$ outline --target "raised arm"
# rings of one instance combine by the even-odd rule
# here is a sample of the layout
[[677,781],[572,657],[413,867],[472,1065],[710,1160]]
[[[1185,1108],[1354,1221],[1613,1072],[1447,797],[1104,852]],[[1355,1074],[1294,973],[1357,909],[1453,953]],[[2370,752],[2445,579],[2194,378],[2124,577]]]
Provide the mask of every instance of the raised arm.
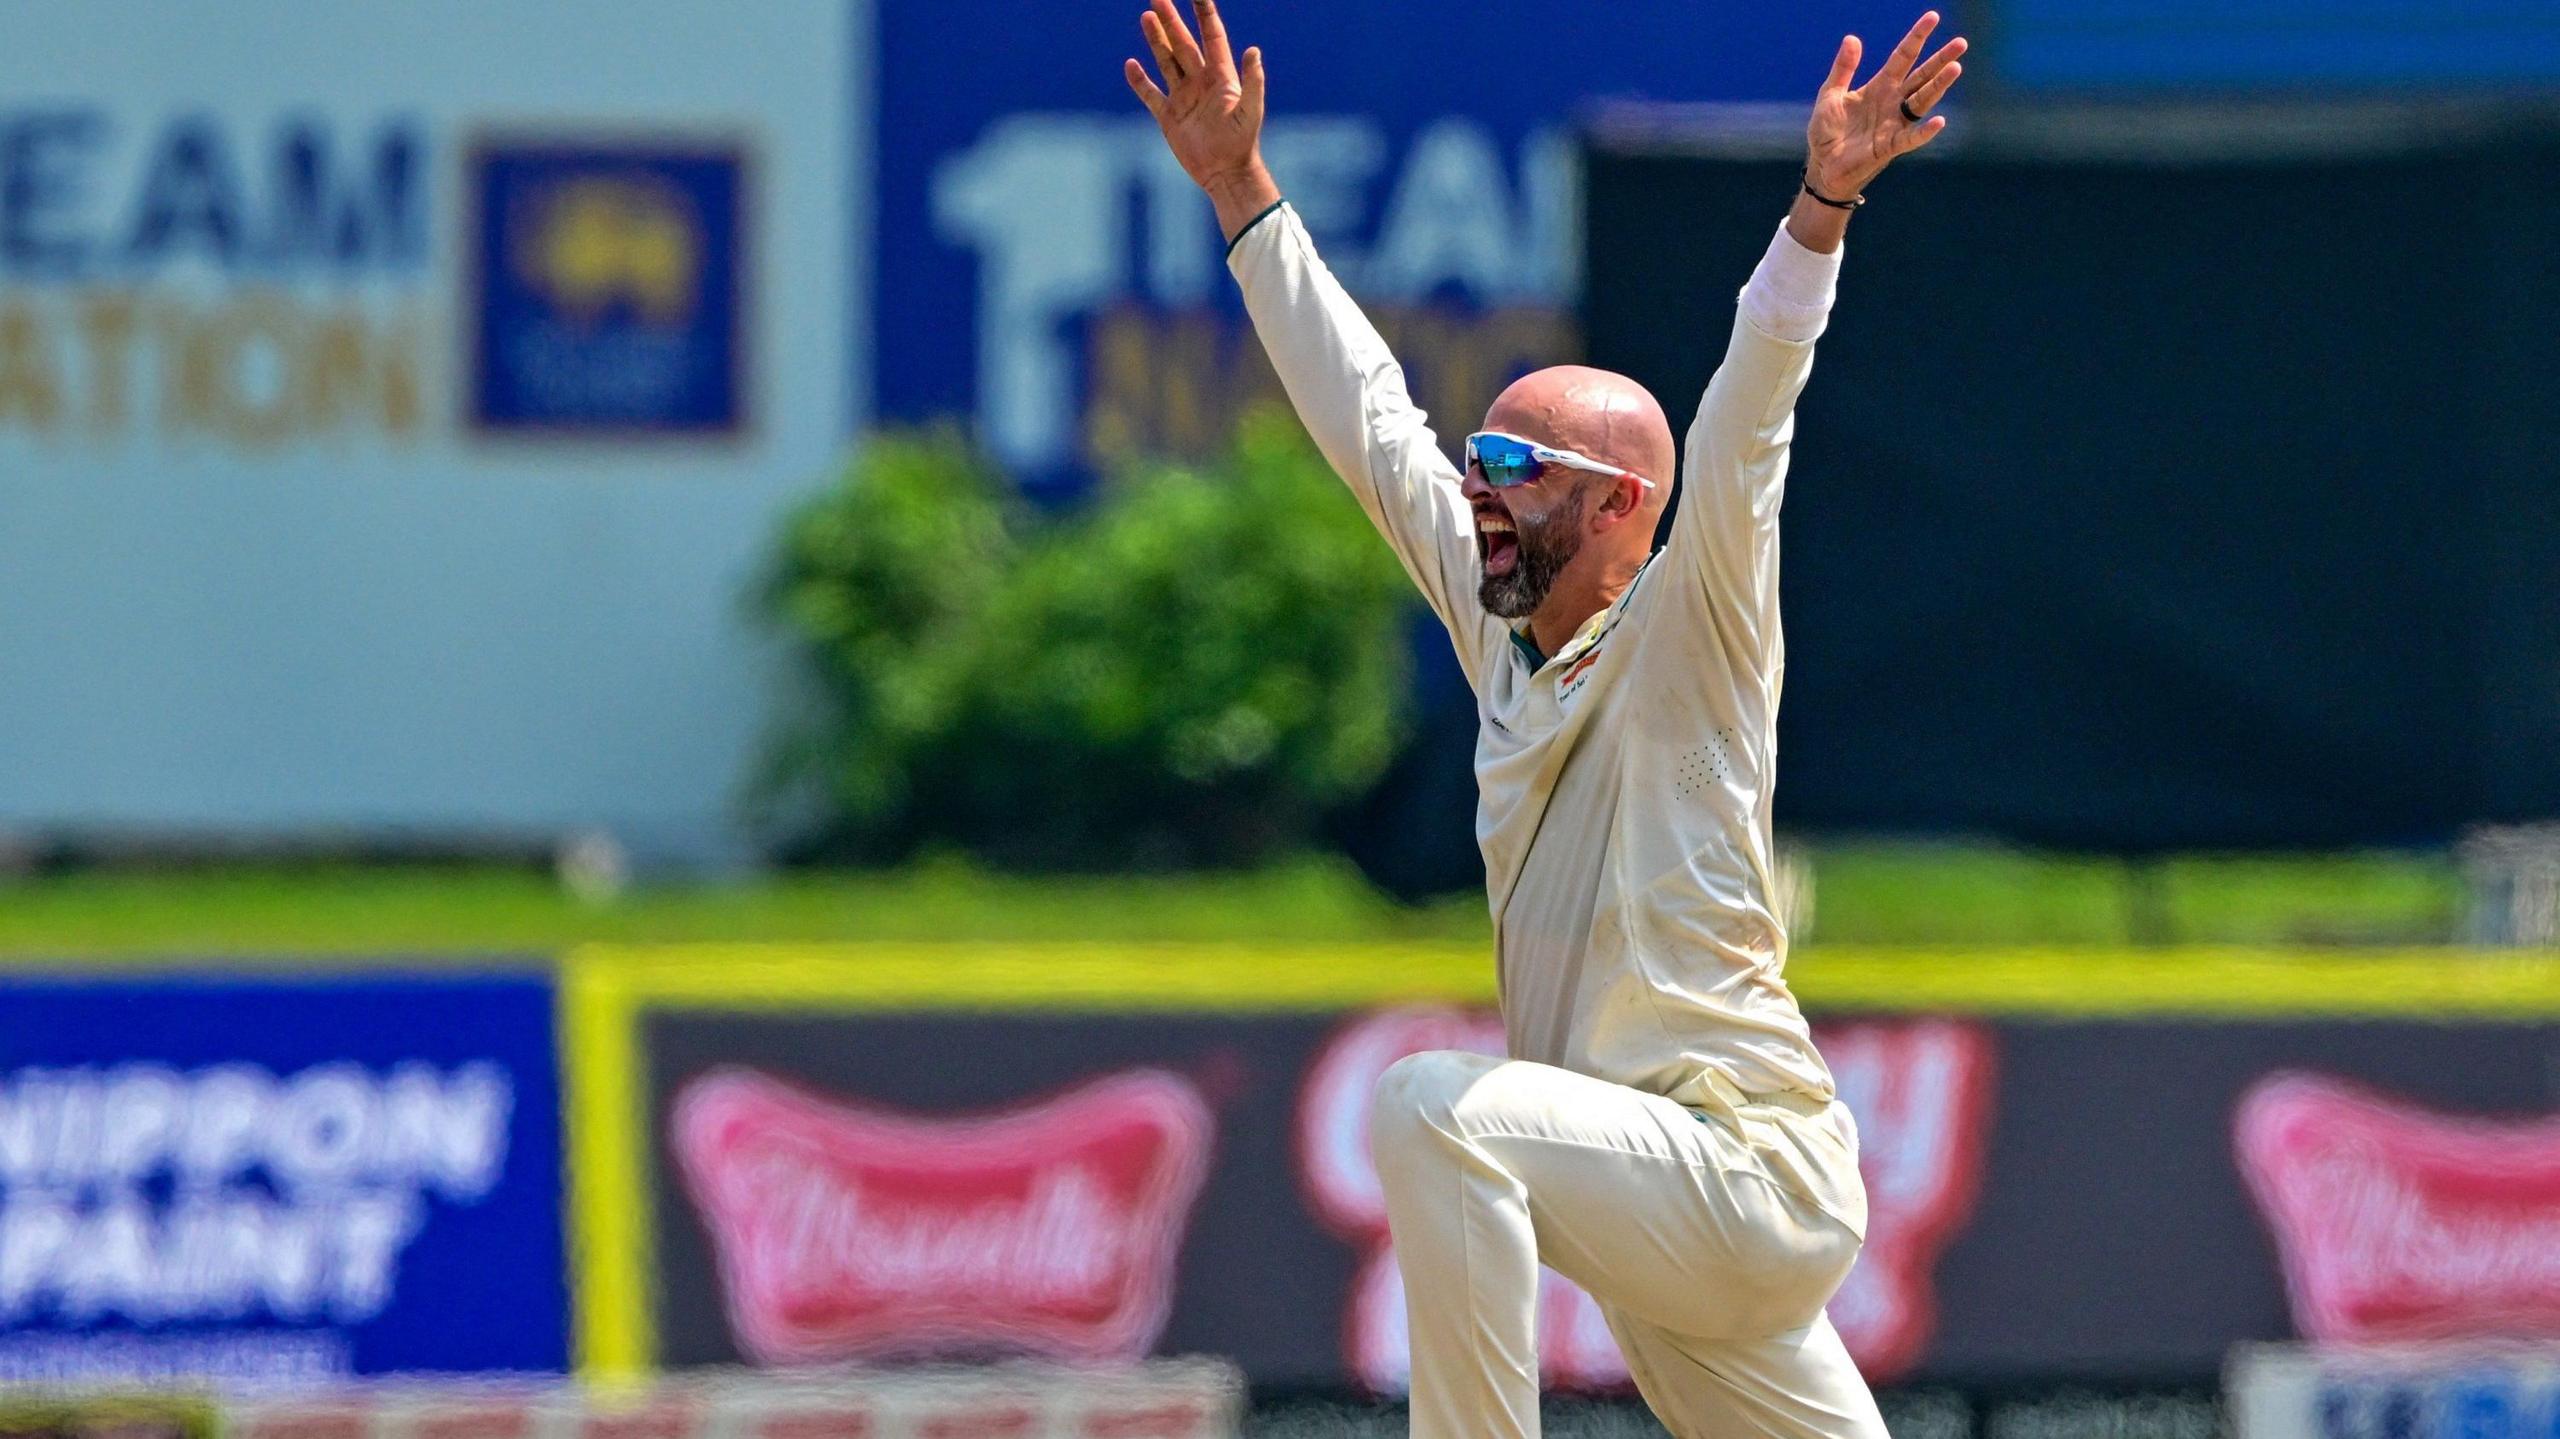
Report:
[[1666,559],[1703,581],[1720,624],[1765,663],[1771,658],[1777,629],[1777,522],[1792,440],[1794,403],[1810,372],[1814,348],[1832,304],[1847,224],[1869,184],[1895,159],[1923,147],[1945,129],[1946,118],[1929,114],[1961,74],[1965,40],[1950,40],[1922,63],[1920,56],[1940,17],[1931,11],[1922,16],[1867,85],[1851,88],[1862,50],[1857,36],[1845,37],[1812,108],[1804,181],[1787,218],[1742,293],[1725,358],[1708,386],[1687,440],[1681,503]]
[[1138,60],[1125,62],[1126,81],[1157,121],[1176,160],[1212,200],[1253,324],[1303,424],[1337,473],[1344,479],[1448,630],[1471,681],[1479,679],[1488,648],[1500,642],[1500,627],[1474,601],[1480,565],[1473,521],[1456,472],[1439,450],[1426,416],[1412,403],[1402,370],[1377,332],[1328,269],[1261,161],[1257,140],[1264,114],[1265,78],[1258,47],[1234,56],[1215,0],[1192,0],[1200,31],[1195,38],[1168,0],[1150,0],[1140,28],[1165,84],[1159,87]]
[[1222,232],[1231,245],[1254,219],[1280,201],[1281,194],[1262,162],[1258,142],[1265,111],[1265,78],[1260,48],[1247,47],[1238,63],[1213,0],[1193,0],[1201,31],[1195,38],[1168,0],[1148,0],[1150,8],[1140,19],[1142,35],[1166,84],[1160,89],[1135,57],[1124,61],[1124,78],[1158,123],[1176,160],[1212,200]]

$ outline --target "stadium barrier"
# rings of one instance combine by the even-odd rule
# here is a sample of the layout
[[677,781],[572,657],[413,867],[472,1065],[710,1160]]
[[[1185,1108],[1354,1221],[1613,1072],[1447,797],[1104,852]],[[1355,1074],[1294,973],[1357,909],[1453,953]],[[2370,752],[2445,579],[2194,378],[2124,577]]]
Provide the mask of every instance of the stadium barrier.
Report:
[[[408,1374],[582,1373],[596,1382],[749,1366],[760,1371],[1017,1355],[1110,1368],[1185,1352],[1226,1355],[1269,1393],[1394,1395],[1403,1385],[1402,1300],[1366,1144],[1367,1094],[1386,1065],[1417,1048],[1499,1048],[1488,964],[1465,947],[1048,945],[620,948],[403,975],[327,960],[299,970],[130,969],[14,975],[0,1002],[0,1379],[21,1399],[47,1385],[270,1391]],[[2560,1032],[2560,965],[2511,954],[2200,951],[1951,954],[1816,948],[1790,969],[1865,1137],[1869,1245],[1832,1314],[1905,1428],[1933,1435],[2075,1433],[2103,1413],[2194,1426],[2234,1345],[2299,1339],[2364,1344],[2560,1329],[2560,1145],[2546,1116],[2548,1057]],[[1626,1375],[1589,1298],[1557,1278],[1544,1296],[1545,1374],[1560,1392],[1622,1393]]]
[[2547,1339],[2539,1344],[2447,1344],[2348,1349],[2259,1344],[2235,1352],[2228,1375],[2226,1406],[2234,1439],[2541,1439],[2560,1430],[2560,1346]]
[[286,1398],[212,1398],[162,1393],[19,1395],[0,1405],[0,1430],[18,1439],[540,1439],[1233,1439],[1240,1419],[1244,1389],[1233,1368],[1213,1361],[1183,1360],[1104,1370],[1021,1364],[845,1373],[787,1379],[755,1374],[698,1374],[628,1386],[416,1381],[299,1393]]
[[555,982],[540,961],[454,961],[443,974],[391,974],[377,961],[254,973],[243,966],[11,973],[0,994],[0,1384],[207,1383],[238,1389],[319,1383],[388,1372],[561,1372],[569,1360]]
[[[1366,1147],[1367,1094],[1387,1064],[1419,1048],[1500,1049],[1487,964],[1464,949],[1058,945],[595,949],[571,958],[563,989],[573,1121],[579,1360],[598,1376],[701,1365],[861,1362],[892,1348],[1014,1349],[1100,1361],[1179,1351],[1232,1355],[1258,1386],[1394,1394],[1403,1386],[1402,1299]],[[2066,1423],[2051,1386],[2085,1381],[2110,1414],[2158,1401],[2191,1418],[2210,1403],[2231,1345],[2301,1337],[2362,1341],[2560,1320],[2560,1297],[2503,1257],[2560,1250],[2560,1177],[2536,1114],[2560,1014],[2560,975],[2548,962],[2424,952],[2327,957],[2235,950],[1961,956],[1820,949],[1790,970],[1861,1129],[1872,1216],[1866,1251],[1831,1313],[1871,1378],[2020,1433]],[[1546,1379],[1560,1390],[1623,1390],[1626,1372],[1589,1297],[1550,1275],[1541,1328]],[[2465,1169],[2519,1177],[2485,1189],[2458,1182]]]

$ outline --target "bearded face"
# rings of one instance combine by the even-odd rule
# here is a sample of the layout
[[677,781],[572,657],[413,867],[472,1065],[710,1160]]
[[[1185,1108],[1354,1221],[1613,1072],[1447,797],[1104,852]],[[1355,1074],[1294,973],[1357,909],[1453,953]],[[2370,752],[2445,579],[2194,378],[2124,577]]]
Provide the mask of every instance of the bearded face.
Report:
[[[1483,570],[1478,601],[1490,614],[1507,619],[1525,618],[1545,601],[1557,578],[1581,547],[1584,495],[1577,488],[1537,515],[1479,516],[1479,544]],[[1503,521],[1508,521],[1510,533],[1503,533]]]

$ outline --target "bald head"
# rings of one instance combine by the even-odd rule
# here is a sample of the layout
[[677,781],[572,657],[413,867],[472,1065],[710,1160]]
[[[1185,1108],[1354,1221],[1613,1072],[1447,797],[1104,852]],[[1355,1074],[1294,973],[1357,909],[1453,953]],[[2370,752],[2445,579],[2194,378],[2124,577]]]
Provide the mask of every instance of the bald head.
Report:
[[1543,644],[1552,644],[1623,591],[1650,556],[1653,536],[1670,495],[1677,457],[1670,426],[1660,405],[1639,384],[1622,375],[1583,366],[1561,366],[1535,371],[1510,385],[1488,410],[1484,427],[1587,457],[1652,481],[1651,486],[1567,466],[1545,465],[1535,482],[1497,489],[1471,468],[1462,486],[1477,519],[1482,569],[1478,599],[1490,613],[1507,618],[1529,617]]
[[1585,366],[1569,365],[1536,370],[1507,387],[1488,410],[1484,426],[1610,463],[1655,481],[1641,504],[1644,513],[1657,517],[1668,500],[1676,467],[1676,445],[1665,411],[1650,393],[1628,376]]

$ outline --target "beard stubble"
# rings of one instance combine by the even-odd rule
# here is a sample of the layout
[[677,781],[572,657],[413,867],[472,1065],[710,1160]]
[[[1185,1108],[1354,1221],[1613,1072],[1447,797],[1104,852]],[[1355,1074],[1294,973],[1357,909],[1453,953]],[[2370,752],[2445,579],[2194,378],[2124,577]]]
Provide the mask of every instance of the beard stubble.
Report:
[[1481,607],[1499,618],[1516,619],[1531,615],[1546,598],[1561,571],[1578,550],[1584,498],[1578,489],[1543,515],[1531,521],[1513,515],[1518,553],[1518,560],[1508,574],[1483,576],[1478,590]]

